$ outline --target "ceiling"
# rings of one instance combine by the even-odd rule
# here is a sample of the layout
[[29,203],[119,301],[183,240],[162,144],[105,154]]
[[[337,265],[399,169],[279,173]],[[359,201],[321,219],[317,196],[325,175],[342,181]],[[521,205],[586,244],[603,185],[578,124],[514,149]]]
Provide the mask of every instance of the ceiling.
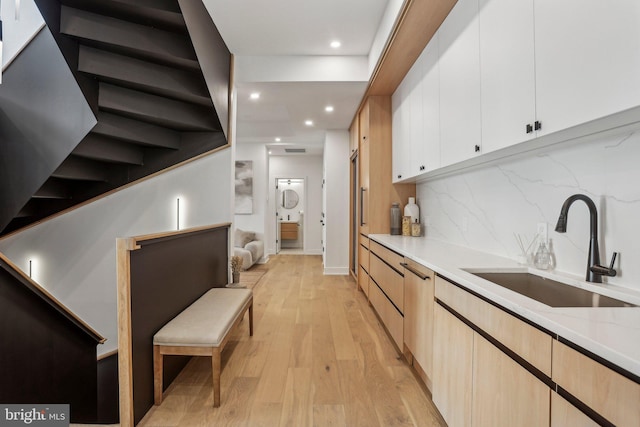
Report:
[[[321,2],[293,0],[203,0],[229,49],[236,58],[236,64],[245,64],[241,57],[280,58],[288,63],[299,64],[311,57],[316,61],[326,57],[358,58],[362,63],[366,62],[389,0],[325,0]],[[307,148],[307,154],[321,154],[325,132],[329,130],[347,130],[367,87],[369,73],[366,69],[356,79],[346,71],[342,77],[336,67],[331,68],[328,78],[318,71],[310,72],[301,67],[291,72],[290,80],[273,77],[273,69],[260,76],[260,70],[251,70],[252,78],[243,80],[243,71],[236,69],[237,107],[237,143],[266,143],[274,154],[284,154],[284,146],[301,146]],[[330,42],[336,40],[341,41],[341,48],[331,48]],[[260,93],[259,100],[250,100],[250,93]],[[325,107],[331,105],[334,112],[326,112]],[[313,126],[305,125],[305,120],[313,120]]]

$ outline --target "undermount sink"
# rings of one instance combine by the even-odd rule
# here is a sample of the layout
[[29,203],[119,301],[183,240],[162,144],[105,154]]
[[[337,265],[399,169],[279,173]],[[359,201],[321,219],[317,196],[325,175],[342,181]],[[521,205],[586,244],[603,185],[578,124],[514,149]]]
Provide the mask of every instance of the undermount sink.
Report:
[[555,308],[562,307],[635,307],[635,305],[609,297],[526,272],[477,272],[469,271],[470,273],[496,284],[547,305]]

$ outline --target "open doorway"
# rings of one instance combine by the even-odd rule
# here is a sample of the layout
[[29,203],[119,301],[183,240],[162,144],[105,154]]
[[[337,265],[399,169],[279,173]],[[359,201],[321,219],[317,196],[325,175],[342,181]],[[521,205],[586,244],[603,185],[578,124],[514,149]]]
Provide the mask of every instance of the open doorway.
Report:
[[304,253],[304,209],[306,197],[305,190],[305,178],[277,178],[275,187],[276,223],[276,253]]

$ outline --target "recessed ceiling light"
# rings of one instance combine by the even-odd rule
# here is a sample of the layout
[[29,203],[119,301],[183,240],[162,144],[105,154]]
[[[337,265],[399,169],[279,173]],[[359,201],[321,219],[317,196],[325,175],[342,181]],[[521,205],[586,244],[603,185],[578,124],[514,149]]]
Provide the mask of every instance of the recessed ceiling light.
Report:
[[330,43],[330,46],[333,48],[339,48],[341,46],[341,42],[336,40]]
[[330,106],[326,106],[325,109],[326,112],[332,112],[334,111],[334,107],[329,105]]
[[268,154],[271,155],[272,153],[272,151],[268,151]]
[[313,121],[311,120],[306,120],[305,123],[306,126],[311,126],[313,125]]
[[275,140],[276,142],[280,142],[281,140],[281,138],[280,137],[276,137]]
[[260,98],[260,93],[256,92],[254,92],[250,94],[250,99],[252,100],[256,100]]

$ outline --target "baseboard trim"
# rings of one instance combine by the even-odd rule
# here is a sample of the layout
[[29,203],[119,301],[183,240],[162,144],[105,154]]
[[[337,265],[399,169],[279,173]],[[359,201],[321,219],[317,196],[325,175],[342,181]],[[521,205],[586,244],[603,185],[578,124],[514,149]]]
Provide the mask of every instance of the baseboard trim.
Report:
[[348,267],[325,267],[324,270],[323,274],[326,275],[349,275],[349,271]]

